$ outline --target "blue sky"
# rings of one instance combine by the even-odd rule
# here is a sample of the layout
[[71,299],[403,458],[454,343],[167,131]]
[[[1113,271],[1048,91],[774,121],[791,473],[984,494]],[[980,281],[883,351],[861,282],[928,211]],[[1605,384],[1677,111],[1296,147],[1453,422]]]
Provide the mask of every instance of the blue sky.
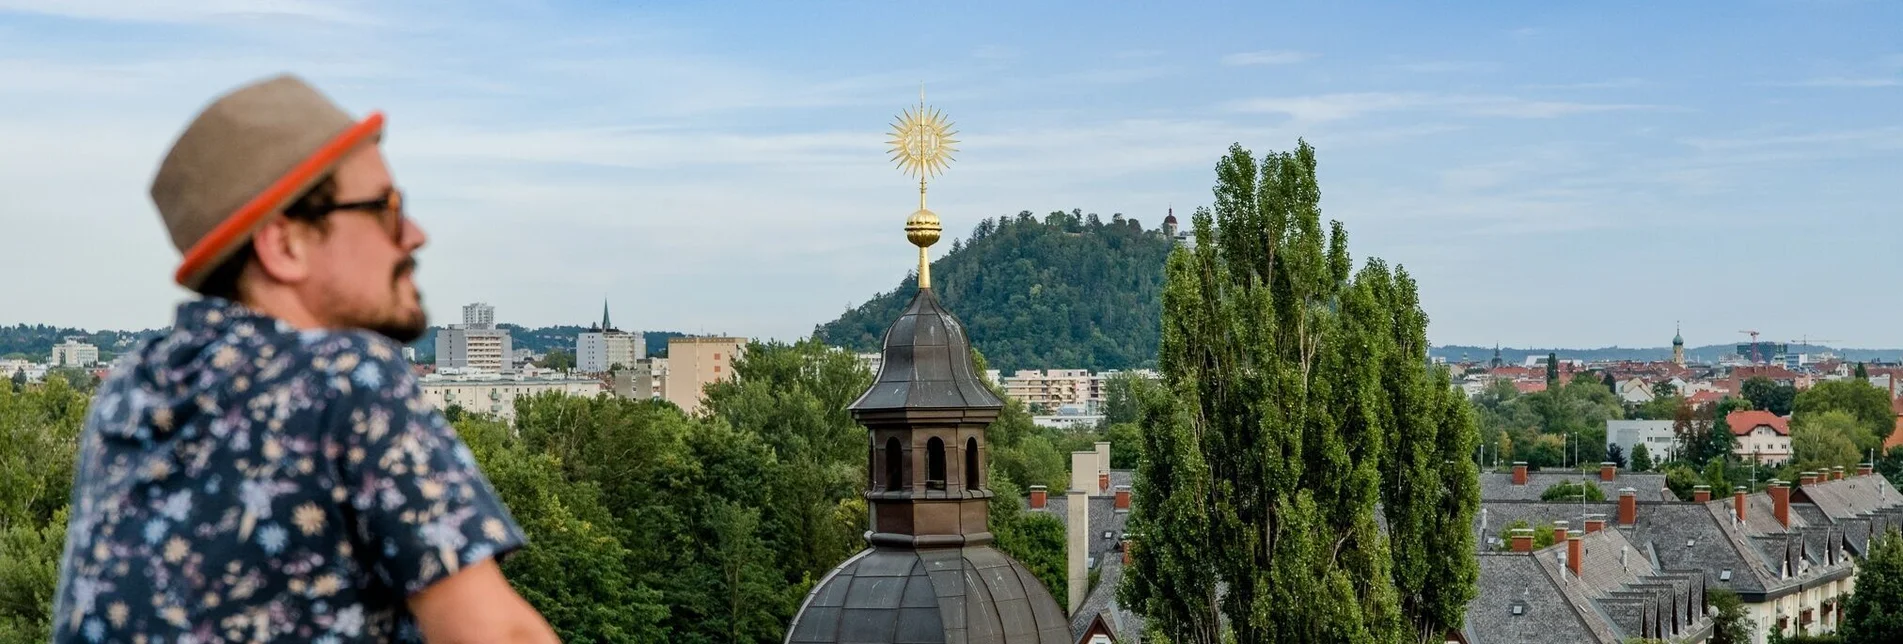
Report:
[[608,297],[622,326],[794,338],[901,279],[912,263],[900,229],[916,188],[886,162],[884,129],[926,83],[930,100],[958,122],[964,151],[930,194],[948,232],[966,234],[981,217],[1076,208],[1159,224],[1167,207],[1183,214],[1209,202],[1213,163],[1233,141],[1261,153],[1307,139],[1319,148],[1325,216],[1346,222],[1355,254],[1405,264],[1420,281],[1435,343],[1663,346],[1680,319],[1691,345],[1740,341],[1739,329],[1761,329],[1768,339],[1824,338],[1845,346],[1903,346],[1893,280],[1903,205],[1903,4],[1882,2],[1529,3],[1336,3],[1306,8],[1118,3],[702,3],[378,2],[286,0],[0,0],[0,259],[0,323],[39,322],[94,328],[161,327],[184,294],[167,279],[177,258],[145,193],[160,156],[189,118],[218,92],[281,70],[303,74],[352,111],[385,110],[390,120],[386,149],[416,217],[433,235],[418,273],[434,321],[454,320],[463,302],[490,301],[501,320],[531,325],[588,322]]

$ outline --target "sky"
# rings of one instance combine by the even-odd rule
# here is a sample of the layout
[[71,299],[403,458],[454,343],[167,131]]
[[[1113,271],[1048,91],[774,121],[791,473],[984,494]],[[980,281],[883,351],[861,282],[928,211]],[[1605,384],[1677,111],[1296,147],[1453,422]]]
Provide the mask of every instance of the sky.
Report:
[[0,0],[0,322],[125,329],[165,326],[188,293],[169,282],[178,257],[146,192],[161,157],[188,120],[220,93],[280,71],[302,75],[354,114],[387,114],[386,152],[411,214],[431,235],[417,274],[433,323],[456,322],[466,302],[494,304],[498,321],[534,326],[595,321],[606,299],[620,327],[795,339],[902,279],[915,262],[902,222],[916,205],[916,185],[887,162],[885,134],[895,114],[918,101],[919,88],[957,124],[962,151],[929,192],[950,241],[989,216],[1073,209],[1132,217],[1151,227],[1210,203],[1214,164],[1233,142],[1260,154],[1306,140],[1318,148],[1324,217],[1345,222],[1354,256],[1403,264],[1419,281],[1435,344],[1531,346],[1665,346],[1678,323],[1691,346],[1744,341],[1740,330],[1848,347],[1902,347],[1903,300],[1885,285],[1903,268],[1903,3],[1874,1],[1329,3],[1284,8],[1261,3],[722,3],[280,0]]

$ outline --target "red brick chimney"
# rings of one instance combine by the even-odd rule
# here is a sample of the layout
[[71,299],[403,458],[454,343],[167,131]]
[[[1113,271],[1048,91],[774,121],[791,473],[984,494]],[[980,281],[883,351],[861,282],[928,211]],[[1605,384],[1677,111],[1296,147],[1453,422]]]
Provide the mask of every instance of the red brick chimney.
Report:
[[1814,471],[1807,471],[1800,474],[1800,485],[1806,487],[1814,485],[1818,482],[1818,473]]
[[1590,514],[1585,516],[1585,523],[1584,528],[1586,534],[1591,534],[1604,529],[1605,520],[1603,514]]
[[1568,567],[1576,578],[1582,576],[1583,562],[1583,544],[1581,536],[1577,535],[1572,535],[1566,541],[1568,545],[1568,556],[1567,561]]
[[1830,474],[1830,480],[1841,480],[1845,477],[1844,466],[1834,466]]
[[1711,500],[1711,491],[1709,486],[1705,485],[1696,485],[1694,488],[1693,501],[1699,503],[1704,503]]
[[1131,548],[1132,542],[1126,539],[1121,542],[1121,551],[1122,563],[1127,566],[1132,564],[1132,552]]
[[1637,502],[1635,489],[1629,487],[1620,489],[1618,516],[1618,525],[1625,526],[1635,525],[1636,519]]
[[1870,476],[1873,472],[1873,465],[1866,463],[1864,464],[1859,464],[1858,469],[1858,476]]
[[1512,530],[1511,540],[1513,552],[1532,552],[1534,540],[1532,529],[1524,528]]
[[1615,481],[1617,468],[1616,463],[1610,462],[1600,462],[1600,477],[1601,481]]
[[1734,488],[1734,507],[1736,519],[1741,522],[1746,519],[1746,488],[1743,486],[1738,486]]
[[1790,528],[1789,507],[1790,489],[1783,481],[1771,481],[1769,489],[1769,494],[1774,504],[1774,516],[1783,527]]
[[1528,481],[1527,470],[1527,464],[1523,461],[1517,461],[1512,464],[1513,479],[1512,477],[1513,485],[1526,485]]
[[1129,511],[1131,502],[1131,492],[1129,486],[1117,486],[1115,494],[1114,509],[1118,511]]
[[1099,472],[1098,479],[1100,491],[1106,491],[1110,489],[1110,475],[1106,472]]
[[1554,521],[1555,535],[1555,543],[1562,543],[1567,539],[1569,528],[1568,521]]
[[1037,510],[1045,509],[1048,495],[1047,490],[1047,486],[1041,485],[1035,485],[1030,487],[1030,509]]

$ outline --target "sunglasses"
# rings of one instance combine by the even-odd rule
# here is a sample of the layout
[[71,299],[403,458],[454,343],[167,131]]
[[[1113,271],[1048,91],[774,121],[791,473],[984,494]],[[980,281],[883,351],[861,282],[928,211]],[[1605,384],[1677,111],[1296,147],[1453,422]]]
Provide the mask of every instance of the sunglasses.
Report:
[[291,218],[314,222],[331,213],[343,211],[352,212],[362,212],[376,216],[381,226],[394,242],[400,246],[406,219],[401,191],[394,189],[379,199],[286,209],[285,215]]

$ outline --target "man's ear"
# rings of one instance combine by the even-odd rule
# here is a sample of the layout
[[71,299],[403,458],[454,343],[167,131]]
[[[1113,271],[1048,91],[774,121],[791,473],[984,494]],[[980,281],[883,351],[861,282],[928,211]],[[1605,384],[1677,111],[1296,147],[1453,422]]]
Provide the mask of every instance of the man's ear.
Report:
[[284,283],[299,283],[310,275],[312,255],[316,240],[315,231],[311,227],[279,219],[265,224],[254,233],[252,240],[260,270],[273,281]]

